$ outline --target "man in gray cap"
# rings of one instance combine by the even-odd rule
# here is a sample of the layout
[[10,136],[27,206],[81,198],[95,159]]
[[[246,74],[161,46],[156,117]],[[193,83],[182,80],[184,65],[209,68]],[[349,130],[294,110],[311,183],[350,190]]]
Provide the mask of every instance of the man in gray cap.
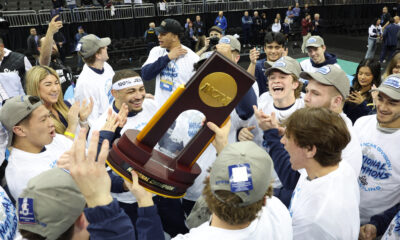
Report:
[[[347,162],[353,168],[356,178],[359,174],[361,169],[362,157],[361,147],[351,121],[342,111],[345,100],[349,93],[350,87],[349,81],[344,71],[332,65],[328,65],[320,68],[317,72],[301,72],[300,77],[309,81],[306,90],[306,94],[304,97],[305,106],[310,108],[317,107],[321,107],[326,108],[338,114],[343,119],[346,124],[351,136],[351,140],[342,151],[342,158],[343,162]],[[282,159],[285,154],[275,149],[281,138],[279,131],[283,133],[280,123],[275,115],[264,113],[274,123],[265,128],[260,128],[264,131],[263,136],[265,146],[269,148],[269,152],[275,163],[275,169],[282,184],[285,189],[293,189],[297,183],[300,176],[300,172],[291,170],[289,164],[282,164]],[[281,195],[281,199],[287,199],[291,194],[286,193],[286,197]],[[256,113],[257,120],[259,120]]]
[[183,33],[183,29],[180,23],[174,19],[166,19],[161,22],[160,27],[156,27],[156,31],[159,33],[158,38],[160,46],[155,47],[151,50],[147,60],[143,65],[141,72],[143,80],[148,81],[156,78],[155,94],[154,98],[160,108],[177,87],[188,82],[194,73],[193,69],[193,65],[198,61],[199,57],[191,50],[187,47],[181,44],[180,37]]
[[292,180],[289,171],[295,171],[299,175],[292,196],[289,209],[293,223],[293,239],[357,239],[359,224],[359,191],[355,172],[347,162],[342,160],[341,153],[350,140],[350,136],[346,124],[337,113],[325,108],[302,108],[293,113],[285,122],[286,129],[282,138],[278,136],[278,122],[255,108],[255,112],[260,128],[264,130],[264,138],[268,143],[270,155],[274,161],[275,169],[285,187],[290,189],[287,183]]
[[[299,80],[299,76],[301,71],[300,64],[293,58],[287,56],[281,58],[272,65],[265,73],[269,80],[268,83],[269,91],[262,94],[258,100],[258,109],[262,110],[264,113],[275,116],[279,122],[282,122],[290,116],[296,110],[304,107],[304,99],[301,95],[302,84]],[[263,131],[257,127],[257,121],[254,115],[249,121],[241,121],[241,128],[238,134],[238,141],[255,141],[260,147],[264,146]],[[279,180],[278,176],[274,173],[275,180],[273,184],[274,190],[274,195],[278,197],[286,206],[289,206],[291,194],[291,190],[285,190]]]
[[357,136],[356,132],[353,127],[351,121],[343,111],[343,107],[350,90],[350,84],[348,78],[343,70],[332,65],[327,65],[320,68],[315,72],[302,72],[300,75],[301,78],[308,80],[308,84],[306,88],[306,94],[304,98],[305,106],[308,107],[324,107],[329,109],[334,112],[338,113],[345,122],[351,135],[351,140],[342,153],[342,159],[350,164],[354,170],[357,177],[361,171],[362,154],[360,144],[356,136]]
[[97,162],[96,157],[99,136],[98,131],[90,142],[86,156],[86,129],[81,129],[79,135],[71,149],[61,157],[68,159],[70,175],[66,169],[54,168],[44,172],[30,180],[27,186],[17,200],[18,227],[24,239],[79,239],[83,240],[96,239],[114,239],[118,240],[135,239],[135,234],[129,219],[123,210],[119,208],[117,201],[113,199],[110,193],[111,183],[105,167],[105,160],[108,153],[108,146],[103,143]]
[[[210,239],[224,238],[229,239],[292,239],[292,229],[290,216],[285,206],[276,198],[272,196],[272,189],[271,185],[273,166],[272,160],[264,150],[250,141],[231,144],[227,145],[227,141],[230,123],[221,129],[214,124],[208,123],[209,128],[216,132],[216,137],[213,143],[218,153],[218,157],[212,165],[209,176],[205,181],[205,186],[203,190],[204,205],[198,208],[207,207],[211,213],[211,219],[206,217],[200,212],[194,212],[195,217],[204,220],[200,226],[192,229],[187,235],[179,235],[172,239],[195,239],[199,238]],[[133,192],[139,202],[151,202],[151,194],[140,194],[145,190],[136,183],[134,175]]]
[[337,60],[336,55],[329,53],[326,52],[326,46],[323,39],[319,36],[312,36],[307,40],[306,45],[308,56],[311,58],[303,60],[300,64],[303,70],[303,71],[310,72],[314,72],[319,68],[326,65],[330,64],[334,65],[339,68],[341,67],[337,64]]
[[369,232],[371,237],[378,236],[386,229],[377,232],[377,228],[370,224],[375,215],[379,215],[400,202],[400,164],[399,160],[400,152],[399,144],[400,134],[400,74],[394,74],[387,77],[384,81],[378,88],[373,90],[377,95],[376,102],[376,114],[362,117],[357,120],[354,125],[354,129],[357,131],[359,140],[362,146],[363,160],[361,171],[359,178],[360,194],[360,210],[361,224],[360,237],[365,237]]
[[55,167],[57,160],[72,144],[71,140],[60,134],[56,134],[54,124],[49,111],[42,103],[38,97],[28,96],[17,96],[7,100],[0,110],[0,121],[9,134],[8,142],[8,146],[13,147],[8,160],[8,164],[5,171],[5,175],[8,187],[13,198],[16,199],[31,178],[39,174],[44,171]]
[[100,38],[92,34],[90,34],[81,38],[77,45],[77,50],[79,50],[79,54],[83,59],[85,63],[83,69],[78,78],[75,90],[75,100],[78,101],[88,100],[92,96],[94,104],[92,112],[88,118],[88,123],[90,127],[97,118],[107,111],[109,105],[114,99],[111,93],[112,79],[114,75],[114,72],[112,68],[106,61],[109,59],[107,51],[107,47],[111,42],[110,38]]

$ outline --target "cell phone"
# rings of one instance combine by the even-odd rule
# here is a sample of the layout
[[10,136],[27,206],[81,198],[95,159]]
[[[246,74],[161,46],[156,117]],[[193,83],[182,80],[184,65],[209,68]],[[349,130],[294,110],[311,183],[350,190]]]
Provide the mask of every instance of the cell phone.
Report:
[[61,21],[60,13],[60,9],[51,9],[50,12],[50,16],[51,16],[50,20],[54,18],[54,17],[58,15],[60,16],[56,18],[56,21]]
[[352,87],[350,87],[350,93],[355,92],[355,89]]

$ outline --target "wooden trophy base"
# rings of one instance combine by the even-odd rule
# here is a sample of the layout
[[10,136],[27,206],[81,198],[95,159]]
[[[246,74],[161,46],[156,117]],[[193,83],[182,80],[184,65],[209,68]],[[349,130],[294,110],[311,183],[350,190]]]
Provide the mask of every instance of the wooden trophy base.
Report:
[[140,131],[134,130],[127,130],[121,138],[115,141],[109,153],[107,164],[117,173],[126,180],[132,182],[131,170],[135,170],[138,175],[140,185],[147,189],[149,191],[162,196],[170,198],[180,198],[184,196],[187,190],[193,183],[195,179],[201,172],[200,168],[196,163],[190,168],[183,166],[177,166],[177,163],[173,159],[158,151],[150,148],[145,145],[140,143],[136,138]]

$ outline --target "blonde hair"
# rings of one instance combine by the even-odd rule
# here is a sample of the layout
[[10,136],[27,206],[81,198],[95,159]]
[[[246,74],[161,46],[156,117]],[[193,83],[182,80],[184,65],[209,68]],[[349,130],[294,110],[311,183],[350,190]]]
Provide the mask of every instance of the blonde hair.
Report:
[[[52,107],[68,121],[68,113],[69,109],[64,102],[63,95],[61,89],[61,85],[59,77],[55,70],[49,67],[45,66],[35,66],[29,70],[26,74],[26,84],[27,94],[41,98],[39,91],[40,82],[44,79],[49,75],[55,76],[59,82],[60,88],[60,93],[57,101]],[[58,119],[53,115],[51,115],[54,121],[56,132],[62,134],[66,131],[66,126]]]

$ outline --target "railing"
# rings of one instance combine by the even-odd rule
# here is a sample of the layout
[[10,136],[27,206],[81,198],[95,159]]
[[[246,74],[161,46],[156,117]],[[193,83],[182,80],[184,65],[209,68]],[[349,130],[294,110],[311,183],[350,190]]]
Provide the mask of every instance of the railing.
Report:
[[[43,25],[48,25],[51,20],[51,12],[49,9],[45,9],[43,10],[39,10],[38,13],[39,23]],[[62,22],[67,24],[73,22],[74,19],[73,18],[72,11],[69,9],[62,9],[59,14],[60,18]]]
[[178,15],[182,15],[183,11],[183,4],[180,2],[171,2],[163,3],[163,2],[157,4],[157,8],[158,16],[165,16]]
[[183,5],[183,13],[186,14],[194,14],[203,13],[204,11],[204,6],[202,1],[200,2],[191,2]]
[[39,23],[36,11],[32,10],[23,10],[19,11],[6,11],[2,12],[3,16],[3,18],[7,20],[9,23],[11,28],[12,27],[35,26],[39,24]]
[[251,6],[251,2],[249,1],[229,1],[228,3],[228,7],[229,11],[240,11],[247,10],[252,8]]
[[384,4],[391,3],[395,3],[398,1],[392,0],[380,0],[379,2],[376,0],[325,0],[324,5],[354,5],[369,4],[373,4],[380,3]]
[[132,5],[117,5],[113,7],[115,8],[110,8],[104,9],[104,13],[106,21],[107,20],[115,20],[128,19],[132,19],[134,14],[133,13]]
[[135,18],[150,17],[154,17],[155,15],[155,9],[154,4],[136,4],[133,6],[134,16]]
[[273,7],[273,1],[271,0],[256,0],[251,2],[251,8],[254,9],[269,9]]
[[208,0],[206,2],[206,12],[215,12],[224,11],[228,11],[228,2],[209,1]]
[[83,8],[79,8],[73,9],[73,13],[75,21],[76,22],[86,22],[101,21],[105,20],[105,16],[104,18],[105,13],[104,12],[110,10],[108,9],[104,9],[100,7],[85,7]]
[[[199,0],[184,3],[177,2],[158,3],[156,6],[150,3],[142,4],[137,4],[115,5],[113,12],[110,8],[92,7],[71,9],[63,9],[60,13],[60,17],[63,23],[86,22],[123,19],[141,18],[159,16],[169,16],[187,14],[195,14],[207,12],[230,11],[258,10],[276,8],[286,8],[295,2],[292,0],[246,0],[242,1],[238,0],[206,0],[205,4]],[[10,23],[10,27],[18,27],[44,25],[48,25],[51,19],[51,14],[48,8],[43,10],[38,10],[0,11],[0,14]],[[323,4],[329,6],[329,5],[376,4],[377,0],[324,0]],[[302,8],[306,2],[308,5],[321,5],[321,0],[297,0]],[[382,4],[396,3],[396,0],[378,0]]]

